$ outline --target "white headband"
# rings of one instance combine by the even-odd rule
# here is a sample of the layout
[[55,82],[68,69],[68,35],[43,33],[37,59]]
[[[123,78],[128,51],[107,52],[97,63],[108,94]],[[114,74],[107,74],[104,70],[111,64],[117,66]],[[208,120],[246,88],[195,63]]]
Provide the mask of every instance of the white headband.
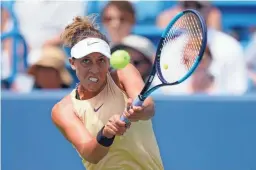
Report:
[[101,53],[103,55],[109,58],[110,58],[111,54],[110,48],[108,44],[103,40],[98,38],[87,38],[80,41],[71,48],[71,57],[73,57],[77,59],[81,58],[95,52]]

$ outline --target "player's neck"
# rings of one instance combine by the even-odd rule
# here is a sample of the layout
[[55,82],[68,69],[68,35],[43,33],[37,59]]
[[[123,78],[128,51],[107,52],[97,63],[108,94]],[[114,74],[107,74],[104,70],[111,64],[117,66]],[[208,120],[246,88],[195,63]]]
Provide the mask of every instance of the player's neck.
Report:
[[99,88],[99,90],[91,92],[92,91],[89,91],[80,84],[77,86],[77,92],[79,96],[80,100],[87,100],[92,98],[98,95],[103,89],[106,85],[107,84],[103,84],[101,88]]

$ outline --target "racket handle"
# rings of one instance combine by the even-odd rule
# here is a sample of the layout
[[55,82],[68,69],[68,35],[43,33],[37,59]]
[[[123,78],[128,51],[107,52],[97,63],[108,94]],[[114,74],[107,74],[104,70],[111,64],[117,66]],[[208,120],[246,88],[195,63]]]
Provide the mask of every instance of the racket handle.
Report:
[[120,119],[122,121],[126,123],[127,124],[131,122],[127,119],[127,118],[122,115]]
[[[142,106],[143,102],[144,101],[142,101],[137,97],[133,102],[133,104],[131,105],[136,106]],[[126,117],[122,115],[120,119],[122,121],[126,123],[126,124],[131,122],[126,118]]]
[[142,106],[143,102],[144,101],[142,101],[137,97],[133,102],[133,106]]

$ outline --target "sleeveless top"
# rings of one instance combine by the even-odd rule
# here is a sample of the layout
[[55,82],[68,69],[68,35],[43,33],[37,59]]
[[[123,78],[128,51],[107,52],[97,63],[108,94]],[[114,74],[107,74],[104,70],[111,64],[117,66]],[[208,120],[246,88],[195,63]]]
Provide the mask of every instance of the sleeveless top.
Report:
[[[93,164],[85,160],[81,157],[86,170],[163,170],[163,166],[159,150],[153,129],[151,120],[144,121],[132,122],[131,126],[126,132],[123,136],[116,136],[114,141],[109,150],[108,154],[100,161],[96,164]],[[84,125],[85,128],[89,131],[92,136],[96,137],[98,132],[107,122],[110,117],[116,114],[120,114],[121,115],[126,107],[126,103],[128,98],[126,94],[116,85],[112,78],[108,72],[107,77],[107,83],[103,90],[99,94],[94,97],[87,100],[78,100],[76,97],[76,88],[71,93],[71,98],[75,112],[75,113]]]

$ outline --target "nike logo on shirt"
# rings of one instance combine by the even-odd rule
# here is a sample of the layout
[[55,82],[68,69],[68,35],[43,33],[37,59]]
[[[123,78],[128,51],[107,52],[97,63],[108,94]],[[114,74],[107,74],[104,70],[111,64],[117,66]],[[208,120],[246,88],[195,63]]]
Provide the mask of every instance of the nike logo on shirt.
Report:
[[95,109],[94,107],[94,112],[97,112],[103,105],[102,103],[102,105]]

